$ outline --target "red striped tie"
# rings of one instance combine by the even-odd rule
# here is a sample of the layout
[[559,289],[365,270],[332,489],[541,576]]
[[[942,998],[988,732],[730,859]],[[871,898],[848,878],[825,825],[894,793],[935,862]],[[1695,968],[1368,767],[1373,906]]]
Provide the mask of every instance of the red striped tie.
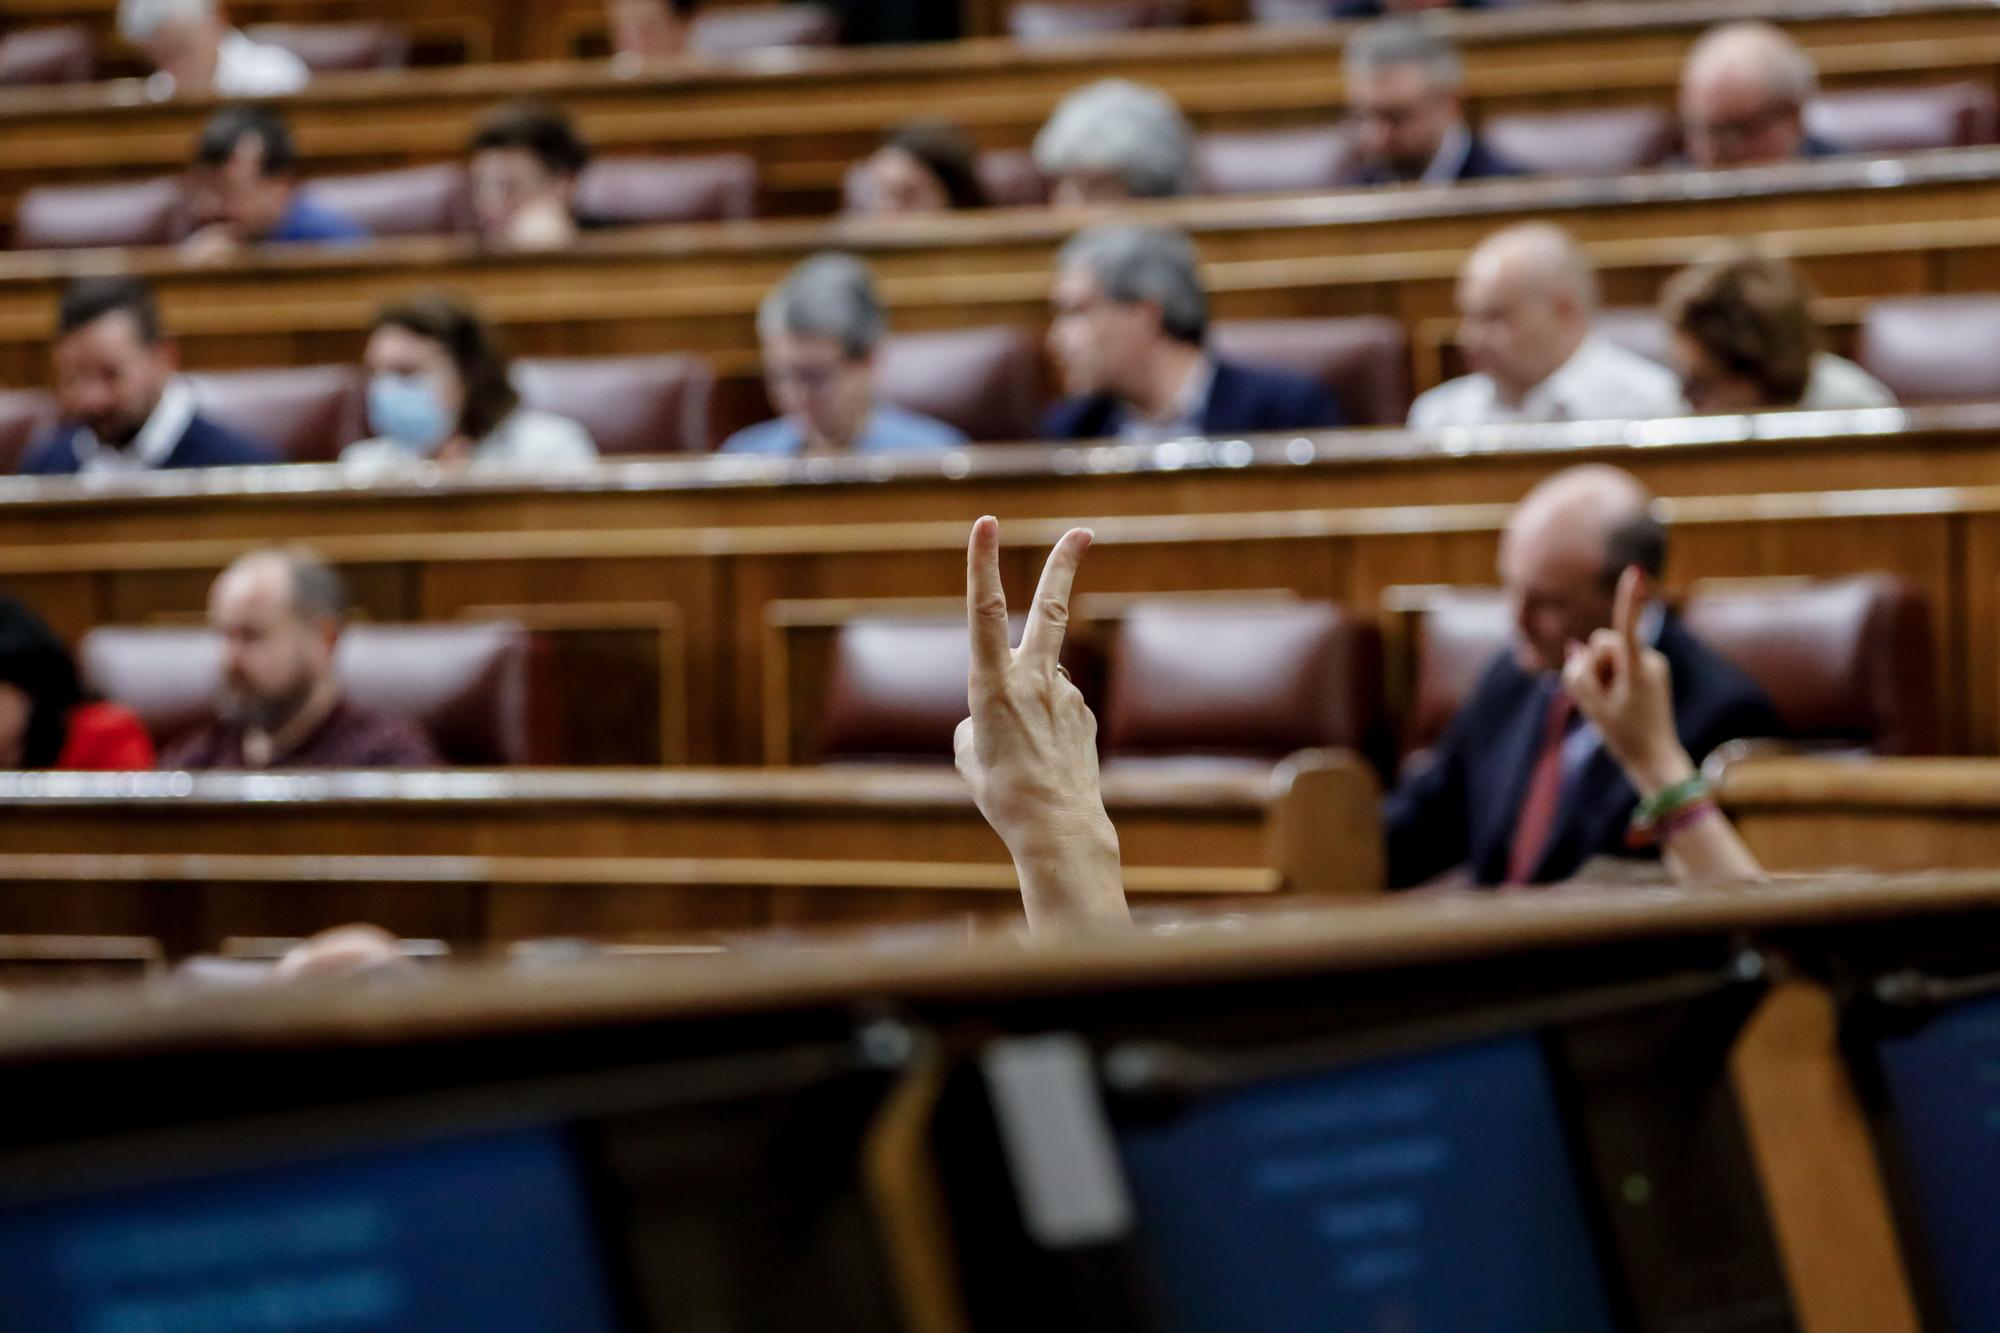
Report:
[[1517,818],[1506,880],[1508,884],[1528,884],[1553,832],[1561,800],[1564,776],[1562,759],[1567,727],[1573,713],[1573,704],[1566,692],[1558,688],[1548,707],[1542,743]]

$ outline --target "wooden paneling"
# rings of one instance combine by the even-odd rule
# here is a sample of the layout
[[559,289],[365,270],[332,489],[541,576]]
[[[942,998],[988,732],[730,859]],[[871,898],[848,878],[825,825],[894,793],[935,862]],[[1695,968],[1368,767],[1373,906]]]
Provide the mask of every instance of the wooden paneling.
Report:
[[1837,867],[1885,871],[2000,867],[2000,762],[1989,759],[1840,761],[1766,758],[1731,765],[1722,786],[1721,799],[1766,868],[1786,872],[1819,871]]

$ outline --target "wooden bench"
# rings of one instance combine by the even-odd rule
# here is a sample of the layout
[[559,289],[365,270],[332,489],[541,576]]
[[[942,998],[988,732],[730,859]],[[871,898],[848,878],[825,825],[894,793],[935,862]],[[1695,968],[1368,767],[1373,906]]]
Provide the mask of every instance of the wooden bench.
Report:
[[[472,943],[556,935],[652,937],[783,924],[1016,914],[1019,900],[1011,864],[955,772],[938,767],[805,770],[555,771],[281,775],[0,775],[0,932],[130,931],[162,938],[175,953],[215,947],[227,936],[299,936],[358,918],[413,935]],[[1140,902],[1192,904],[1219,898],[1379,893],[1383,875],[1375,778],[1361,761],[1346,754],[1307,752],[1263,774],[1122,773],[1107,777],[1106,802],[1119,826],[1129,888]]]
[[[748,152],[760,162],[771,207],[784,214],[822,213],[834,206],[846,168],[874,148],[887,128],[919,111],[959,121],[986,147],[1025,148],[1064,92],[1113,74],[1149,82],[1171,92],[1203,129],[1240,129],[1329,122],[1344,106],[1339,54],[1351,24],[1308,28],[1233,28],[1127,34],[1045,48],[988,40],[909,49],[814,51],[638,75],[607,64],[550,63],[323,77],[285,104],[314,171],[361,171],[455,158],[479,114],[496,101],[531,93],[561,102],[602,152]],[[1464,47],[1473,114],[1638,103],[1671,106],[1685,51],[1704,28],[1743,14],[1734,0],[1662,0],[1658,3],[1555,5],[1434,17]],[[147,102],[137,82],[0,96],[0,217],[11,218],[14,200],[27,184],[153,175],[180,170],[214,101]],[[1785,24],[1814,55],[1830,87],[1993,79],[2000,66],[2000,17],[1974,0],[1792,0],[1759,11]],[[543,20],[518,25],[472,0],[426,0],[441,9],[435,22],[413,23],[419,37],[458,28],[471,55],[505,54],[509,34],[551,30]]]
[[1822,871],[1835,868],[1889,872],[1914,870],[1987,868],[2000,864],[2000,761],[1989,759],[1889,759],[1849,760],[1761,757],[1729,765],[1719,792],[1723,803],[1766,868],[1784,872]]

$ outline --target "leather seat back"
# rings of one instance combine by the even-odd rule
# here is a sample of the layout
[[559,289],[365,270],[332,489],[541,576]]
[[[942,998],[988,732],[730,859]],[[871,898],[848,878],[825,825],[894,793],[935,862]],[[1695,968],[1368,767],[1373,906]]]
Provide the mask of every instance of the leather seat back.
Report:
[[1386,316],[1358,316],[1341,318],[1218,322],[1211,328],[1210,347],[1219,356],[1253,367],[1289,370],[1319,381],[1336,394],[1352,425],[1400,425],[1405,419],[1413,398],[1409,336],[1400,321]]
[[140,181],[92,185],[35,186],[23,192],[17,204],[13,234],[15,247],[25,250],[163,246],[178,244],[189,232],[188,206],[182,178],[173,176]]
[[711,156],[665,157],[636,156],[597,159],[584,168],[576,186],[575,207],[578,216],[603,225],[621,226],[750,219],[757,215],[758,173],[757,161],[745,154],[720,154]]
[[1044,397],[1043,366],[1039,339],[1029,331],[1007,326],[893,335],[883,343],[878,357],[877,388],[883,400],[955,425],[976,442],[1035,440]]
[[269,444],[288,462],[329,462],[337,459],[342,449],[366,436],[365,379],[359,366],[349,364],[286,369],[198,373],[188,375],[203,414],[256,440]]
[[1808,106],[1804,119],[1809,132],[1846,152],[1903,152],[1923,149],[1993,144],[2000,135],[2000,104],[1992,89],[1980,83],[1967,81],[1935,86],[1845,90],[1820,93]]
[[377,237],[445,235],[469,231],[472,225],[468,187],[462,167],[447,163],[403,169],[314,178],[303,187],[322,205],[354,221]]
[[710,408],[715,386],[713,367],[702,357],[682,354],[664,356],[517,360],[512,368],[516,387],[526,405],[579,421],[604,455],[698,452],[710,447]]
[[18,29],[0,40],[0,86],[50,85],[90,82],[95,78],[96,46],[90,30],[80,24]]
[[1211,132],[1198,137],[1195,148],[1199,193],[1213,195],[1321,191],[1338,189],[1357,173],[1357,152],[1351,132],[1339,125],[1257,131]]
[[60,418],[60,409],[53,394],[40,390],[0,391],[0,473],[12,473],[17,471],[31,446],[55,428]]
[[274,23],[249,26],[243,31],[254,41],[288,50],[316,74],[321,73],[404,69],[409,63],[411,41],[407,30],[390,23],[353,22],[349,23]]
[[1679,144],[1679,128],[1672,114],[1663,107],[1618,107],[1589,110],[1502,114],[1489,117],[1481,125],[1481,137],[1496,155],[1530,172],[1574,176],[1619,174],[1656,167],[1674,154]]
[[728,58],[759,50],[778,48],[834,46],[840,42],[841,26],[838,12],[822,4],[791,3],[752,7],[711,8],[697,16],[689,34],[689,48],[693,54],[713,58]]
[[1857,360],[1906,404],[2000,400],[2000,357],[1993,353],[2000,344],[2000,296],[1967,295],[1963,296],[1916,296],[1881,299],[1870,304],[1861,323]]
[[1185,0],[1050,0],[1018,0],[1008,12],[1008,31],[1015,40],[1026,43],[1060,41],[1108,33],[1179,26],[1187,20]]

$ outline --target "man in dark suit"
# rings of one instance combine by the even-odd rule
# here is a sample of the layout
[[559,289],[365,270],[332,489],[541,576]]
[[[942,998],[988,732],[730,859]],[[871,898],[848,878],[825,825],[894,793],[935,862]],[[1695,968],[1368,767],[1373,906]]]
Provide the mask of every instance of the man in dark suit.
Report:
[[119,276],[77,279],[61,297],[53,362],[65,425],[29,449],[20,471],[33,475],[133,472],[157,469],[266,464],[281,461],[274,450],[201,416],[191,386],[177,376],[178,353],[164,335],[152,292],[140,279]]
[[1671,670],[1676,730],[1696,762],[1730,739],[1781,735],[1783,729],[1768,698],[1745,675],[1704,648],[1652,595],[1666,558],[1666,529],[1652,513],[1651,498],[1635,478],[1615,468],[1596,466],[1567,470],[1537,488],[1518,508],[1501,541],[1500,572],[1515,617],[1516,647],[1491,665],[1423,769],[1404,781],[1384,804],[1390,886],[1411,887],[1463,866],[1480,885],[1545,883],[1571,877],[1594,856],[1628,854],[1624,837],[1638,797],[1594,729],[1577,717],[1558,674],[1570,647],[1612,623],[1615,591],[1624,569],[1640,569],[1648,606],[1639,634],[1665,657]]
[[1209,312],[1193,246],[1185,234],[1167,229],[1108,225],[1083,232],[1071,241],[1058,259],[1049,345],[1070,397],[1055,405],[1044,420],[1043,435],[1050,440],[1117,438],[1136,443],[1157,443],[1180,437],[1328,428],[1344,424],[1345,414],[1330,392],[1306,376],[1241,366],[1212,357],[1205,348]]
[[1343,59],[1349,119],[1354,137],[1357,162],[1353,185],[1416,183],[1436,185],[1522,174],[1522,169],[1494,153],[1466,121],[1463,105],[1464,68],[1456,51],[1443,37],[1409,18],[1391,18],[1362,29],[1348,42]]

